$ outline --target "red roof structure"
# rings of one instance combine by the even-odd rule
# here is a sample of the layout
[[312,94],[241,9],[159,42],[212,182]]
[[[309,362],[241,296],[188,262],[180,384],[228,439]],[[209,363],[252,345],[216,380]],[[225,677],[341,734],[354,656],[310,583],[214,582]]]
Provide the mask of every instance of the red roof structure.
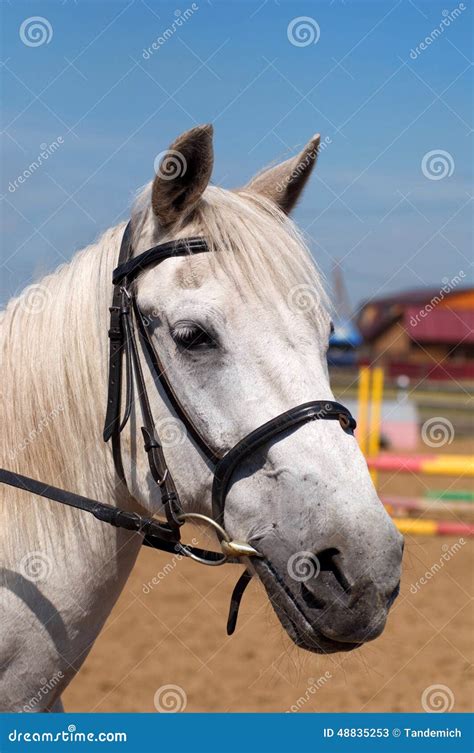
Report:
[[443,295],[439,289],[426,288],[407,291],[372,300],[362,305],[357,318],[357,325],[365,342],[372,342],[397,322],[404,326],[410,338],[419,342],[457,343],[462,342],[472,343],[474,323],[473,288],[454,289]]
[[363,338],[363,343],[359,350],[359,363],[370,363],[374,361],[383,365],[389,377],[395,378],[401,374],[410,378],[440,380],[452,379],[474,380],[474,288],[461,288],[453,277],[450,288],[413,290],[368,301],[361,308],[357,317],[357,324]]
[[432,309],[425,317],[420,316],[420,307],[410,306],[404,310],[403,324],[411,338],[419,342],[444,343],[450,344],[459,342],[468,343],[474,343],[474,310],[459,310],[447,308]]

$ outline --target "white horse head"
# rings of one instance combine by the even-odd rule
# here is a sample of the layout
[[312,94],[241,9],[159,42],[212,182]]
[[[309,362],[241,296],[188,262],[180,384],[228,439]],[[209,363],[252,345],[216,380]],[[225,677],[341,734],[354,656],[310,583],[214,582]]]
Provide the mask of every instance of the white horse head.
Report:
[[[212,253],[169,259],[142,272],[136,282],[137,300],[169,379],[184,408],[211,447],[222,452],[269,419],[301,403],[317,399],[333,400],[326,363],[330,323],[329,309],[317,269],[289,216],[317,160],[319,137],[314,137],[298,156],[261,173],[242,190],[230,191],[208,185],[213,165],[212,128],[206,125],[183,134],[163,157],[153,183],[141,194],[132,218],[135,254],[167,240],[204,235]],[[316,652],[346,651],[379,635],[398,590],[403,541],[378,498],[356,440],[332,421],[314,421],[277,437],[243,463],[233,477],[225,508],[225,527],[232,537],[253,544],[265,557],[252,563],[284,627],[298,645]],[[147,379],[157,430],[186,510],[210,513],[212,470],[184,428],[170,412],[148,368]],[[146,464],[139,435],[140,415],[133,415],[122,446],[128,488],[142,507],[155,511],[160,510],[160,495]]]

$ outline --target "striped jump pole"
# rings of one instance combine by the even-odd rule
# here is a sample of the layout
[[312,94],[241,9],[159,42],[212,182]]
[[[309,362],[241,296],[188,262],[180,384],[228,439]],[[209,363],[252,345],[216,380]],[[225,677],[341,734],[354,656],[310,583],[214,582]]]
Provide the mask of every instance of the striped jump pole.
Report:
[[465,490],[461,491],[455,491],[451,490],[447,491],[443,490],[428,490],[425,494],[425,498],[431,500],[444,502],[444,501],[456,503],[470,503],[474,502],[474,491],[469,491]]
[[[360,448],[366,457],[373,481],[377,485],[378,472],[395,472],[447,476],[474,476],[474,458],[467,455],[424,455],[406,456],[387,453],[379,455],[380,443],[381,413],[383,394],[383,371],[379,366],[372,369],[365,366],[359,370],[357,422],[358,426],[357,435]],[[468,503],[474,501],[474,492],[433,492],[426,495],[427,499],[412,499],[392,497],[382,500],[392,515],[398,510],[407,513],[437,508],[441,510],[460,511],[465,508],[473,510]],[[474,536],[474,524],[466,522],[416,519],[407,517],[399,517],[395,515],[392,519],[401,533],[426,536],[447,536],[470,537]]]
[[[383,394],[384,374],[382,367],[373,367],[364,366],[359,369],[357,424],[358,422],[357,436],[360,447],[365,456],[374,457],[378,454],[380,447],[381,421],[381,411]],[[371,474],[373,482],[377,486],[377,469],[373,468]]]
[[423,520],[408,518],[393,518],[394,523],[402,534],[407,534],[429,536],[436,536],[441,535],[465,537],[470,537],[474,536],[474,524],[446,521]]
[[[383,392],[383,386],[384,378],[383,369],[379,367],[374,367],[372,374],[372,387],[370,411],[369,429],[368,438],[368,457],[374,457],[378,455],[380,448],[381,420],[381,411]],[[374,485],[377,486],[378,477],[376,469],[371,469],[371,474]]]
[[401,456],[390,454],[382,454],[375,457],[367,459],[369,468],[381,471],[390,471],[418,473],[430,475],[461,476],[474,476],[474,457],[467,455],[449,455],[439,456],[435,455]]
[[421,512],[428,511],[432,513],[446,512],[474,514],[474,509],[471,503],[444,501],[422,498],[410,498],[394,495],[387,495],[382,498],[383,503],[392,511],[403,510],[407,512]]
[[364,455],[367,455],[368,423],[369,409],[370,374],[370,367],[362,366],[359,371],[358,388],[357,437],[360,448]]

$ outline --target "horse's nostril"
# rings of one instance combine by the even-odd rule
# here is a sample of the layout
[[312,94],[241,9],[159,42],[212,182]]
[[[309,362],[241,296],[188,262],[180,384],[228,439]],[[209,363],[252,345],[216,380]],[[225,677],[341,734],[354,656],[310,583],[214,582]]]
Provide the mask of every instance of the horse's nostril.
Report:
[[350,592],[351,587],[342,570],[342,567],[339,561],[341,556],[339,550],[335,548],[329,548],[319,552],[314,555],[318,564],[316,572],[307,580],[301,583],[301,596],[307,606],[311,609],[315,609],[320,610],[326,608],[328,604],[328,599],[332,601],[336,592],[340,589],[346,593]]
[[345,576],[340,563],[341,557],[340,551],[335,548],[329,548],[315,554],[319,563],[320,571],[331,572],[341,587],[346,592],[350,592],[351,587],[349,582]]
[[322,609],[326,606],[326,602],[316,596],[303,582],[301,585],[301,593],[304,601],[309,608],[314,609]]

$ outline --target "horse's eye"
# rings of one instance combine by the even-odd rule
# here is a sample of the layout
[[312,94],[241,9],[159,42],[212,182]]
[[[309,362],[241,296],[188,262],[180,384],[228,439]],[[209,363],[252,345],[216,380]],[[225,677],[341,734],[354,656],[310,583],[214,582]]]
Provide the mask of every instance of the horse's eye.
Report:
[[194,323],[186,322],[180,322],[171,329],[171,334],[176,344],[181,348],[187,350],[199,350],[208,349],[216,347],[216,342],[204,329]]

